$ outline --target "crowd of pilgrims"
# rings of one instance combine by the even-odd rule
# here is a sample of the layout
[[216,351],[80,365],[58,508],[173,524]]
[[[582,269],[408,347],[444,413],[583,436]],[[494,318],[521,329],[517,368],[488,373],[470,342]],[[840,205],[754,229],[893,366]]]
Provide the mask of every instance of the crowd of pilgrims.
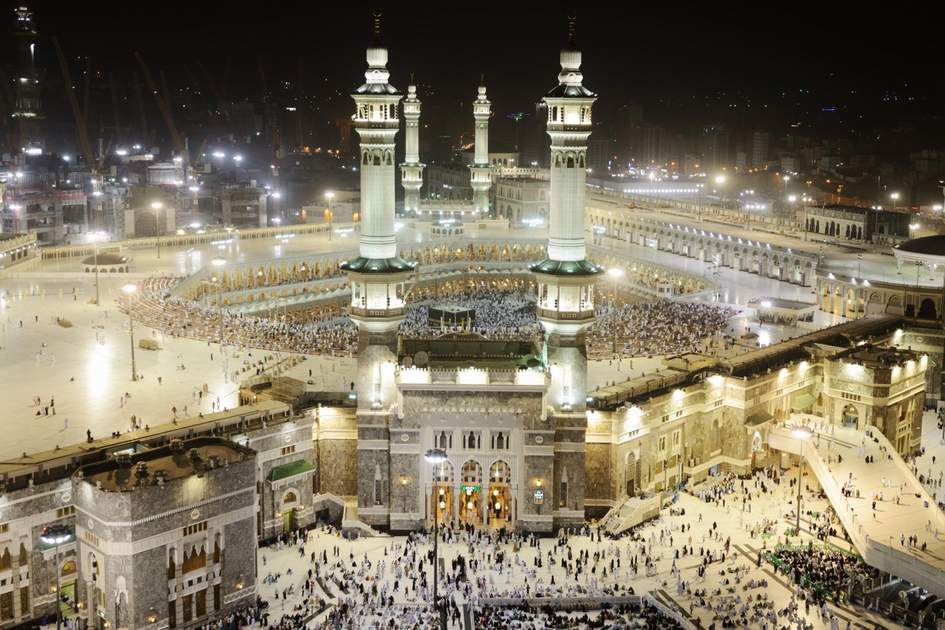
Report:
[[[843,628],[843,620],[828,608],[827,599],[845,595],[849,578],[875,577],[875,572],[854,557],[826,546],[800,545],[793,548],[779,542],[770,553],[767,537],[777,534],[778,520],[752,514],[751,503],[781,505],[783,497],[794,497],[790,477],[772,466],[742,477],[724,473],[690,490],[720,514],[742,513],[739,526],[760,542],[757,550],[733,544],[731,535],[701,513],[687,515],[683,505],[670,506],[658,519],[615,535],[593,526],[561,530],[555,539],[515,531],[478,529],[448,523],[440,529],[440,572],[438,593],[452,627],[460,627],[467,606],[478,627],[519,629],[584,627],[677,628],[654,609],[615,606],[592,611],[552,612],[540,605],[526,606],[534,598],[585,598],[633,596],[642,579],[653,578],[667,591],[674,590],[676,603],[691,616],[698,607],[708,630],[724,628],[813,629],[816,615],[831,630]],[[333,528],[324,527],[289,541],[307,570],[283,588],[278,574],[267,573],[261,582],[280,585],[272,609],[282,600],[283,619],[262,624],[274,630],[287,630],[295,620],[312,618],[306,626],[317,630],[380,629],[415,630],[437,627],[432,584],[434,556],[431,532],[417,532],[405,537],[378,541],[371,554],[345,549]],[[755,571],[767,563],[789,576],[795,585],[788,600],[777,602],[768,593],[768,578]],[[286,605],[297,589],[304,598],[292,608]],[[317,613],[325,607],[322,596],[334,601],[325,613]],[[496,599],[513,600],[514,605],[501,605]],[[261,573],[266,571],[264,554]]]
[[771,552],[770,557],[773,564],[789,576],[809,594],[810,603],[820,606],[826,603],[827,597],[839,602],[847,591],[837,586],[848,584],[850,580],[870,580],[878,576],[878,571],[866,564],[859,557],[828,547],[814,547],[810,542],[807,546],[793,547],[779,547]]
[[[452,624],[459,624],[463,614],[459,602],[469,603],[474,611],[480,611],[490,598],[510,598],[523,601],[528,598],[595,597],[635,595],[630,580],[652,564],[644,552],[627,547],[625,554],[614,540],[606,541],[596,529],[586,526],[577,531],[562,529],[557,538],[543,541],[534,535],[504,530],[483,530],[470,527],[446,528],[440,531],[441,542],[460,546],[465,551],[443,564],[438,594]],[[413,533],[404,540],[384,547],[384,557],[377,561],[349,553],[345,556],[337,546],[311,555],[316,580],[337,598],[337,604],[319,629],[388,628],[401,630],[434,627],[436,615],[432,608],[421,604],[433,600],[432,576],[434,557],[430,533]],[[522,624],[507,627],[527,628],[596,626],[542,625],[543,611],[518,609],[517,618]],[[633,619],[656,617],[656,610],[628,609],[619,613],[628,625],[607,627],[640,627]],[[569,540],[575,533],[599,542],[600,550],[574,549]],[[562,567],[566,578],[556,582],[553,574],[547,581],[536,572],[546,565]],[[524,546],[538,548],[535,557],[528,563],[518,551]],[[667,620],[665,625],[641,627],[676,628]]]
[[549,607],[537,608],[524,604],[517,606],[484,606],[476,612],[475,628],[485,630],[512,630],[577,629],[609,628],[614,629],[674,630],[681,627],[677,622],[664,616],[656,608],[626,604],[603,608],[595,614],[557,612]]
[[[330,310],[317,314],[309,309],[286,310],[271,317],[249,315],[225,309],[221,311],[216,306],[172,295],[171,290],[178,280],[170,277],[153,277],[144,281],[135,299],[120,298],[125,309],[132,308],[135,318],[145,325],[171,336],[218,341],[222,331],[223,342],[243,347],[311,354],[351,355],[357,348],[358,333],[356,325],[338,311]],[[661,300],[654,302],[625,304],[615,310],[607,306],[598,309],[598,318],[587,334],[589,354],[594,357],[609,355],[616,331],[618,352],[628,356],[668,355],[697,350],[704,339],[721,331],[735,311],[727,307]],[[454,293],[447,297],[423,298],[408,307],[400,332],[406,337],[417,337],[444,332],[475,332],[492,339],[521,339],[543,334],[536,315],[534,298],[525,292],[481,288]],[[438,304],[447,304],[475,310],[475,321],[455,324],[429,322],[428,307]]]
[[634,357],[668,355],[699,351],[705,339],[725,330],[728,320],[737,314],[736,309],[706,304],[658,300],[660,301],[623,304],[616,308],[606,304],[597,309],[597,320],[587,335],[588,353],[594,357],[612,355],[615,335],[618,354]]
[[[436,334],[462,332],[477,333],[491,339],[517,339],[528,338],[541,334],[542,330],[536,316],[535,301],[530,295],[520,291],[477,290],[452,295],[448,298],[428,298],[411,304],[399,329],[402,336],[409,338],[424,337]],[[444,321],[429,322],[429,307],[448,305],[474,311],[473,322],[459,322],[452,324]]]
[[[222,309],[222,342],[243,347],[265,349],[282,352],[297,352],[309,354],[348,354],[357,344],[357,327],[348,319],[335,316],[316,321],[304,312],[291,311],[278,317],[271,318],[247,315]],[[221,317],[220,308],[170,294],[170,290],[177,282],[174,278],[153,277],[144,281],[137,296],[129,302],[122,296],[124,308],[132,308],[134,317],[145,325],[171,336],[220,341]]]

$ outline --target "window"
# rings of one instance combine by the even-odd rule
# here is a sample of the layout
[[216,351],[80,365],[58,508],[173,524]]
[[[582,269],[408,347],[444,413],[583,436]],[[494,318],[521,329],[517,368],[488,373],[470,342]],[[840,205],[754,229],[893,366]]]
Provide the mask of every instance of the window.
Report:
[[57,519],[67,517],[75,514],[75,506],[68,506],[61,508],[57,509]]
[[202,521],[202,522],[194,524],[187,526],[183,529],[183,534],[185,537],[199,532],[206,531],[208,527],[207,521]]
[[9,532],[9,524],[7,523],[0,523],[0,534]]
[[296,445],[292,445],[284,447],[281,450],[281,455],[286,455],[294,453],[296,449]]

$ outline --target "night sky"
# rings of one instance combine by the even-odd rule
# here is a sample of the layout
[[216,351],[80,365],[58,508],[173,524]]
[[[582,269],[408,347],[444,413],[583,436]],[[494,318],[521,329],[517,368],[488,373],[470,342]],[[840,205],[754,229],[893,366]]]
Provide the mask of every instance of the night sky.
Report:
[[[740,112],[788,120],[827,107],[839,106],[847,125],[865,117],[901,117],[915,111],[937,119],[943,110],[942,10],[919,4],[884,4],[882,12],[867,3],[850,4],[820,3],[761,8],[748,4],[699,4],[699,8],[653,2],[616,4],[597,8],[582,5],[578,10],[578,43],[584,52],[585,84],[601,94],[598,110],[606,113],[633,99],[645,105],[647,120],[685,116],[703,109],[710,118],[735,103]],[[136,69],[133,52],[139,50],[154,67],[166,70],[171,85],[204,81],[196,63],[200,61],[219,82],[229,62],[227,96],[259,98],[258,58],[262,58],[271,90],[283,79],[295,82],[302,70],[304,92],[323,101],[325,114],[347,112],[352,106],[347,96],[363,76],[365,46],[370,40],[371,4],[327,7],[318,2],[245,4],[236,2],[64,3],[32,2],[37,24],[43,35],[57,33],[69,56],[91,55],[96,68],[122,76]],[[567,5],[484,2],[482,11],[406,2],[383,6],[383,42],[390,48],[392,83],[405,90],[410,71],[415,73],[425,102],[466,108],[483,72],[496,115],[532,110],[535,101],[556,82],[558,51],[565,40]]]

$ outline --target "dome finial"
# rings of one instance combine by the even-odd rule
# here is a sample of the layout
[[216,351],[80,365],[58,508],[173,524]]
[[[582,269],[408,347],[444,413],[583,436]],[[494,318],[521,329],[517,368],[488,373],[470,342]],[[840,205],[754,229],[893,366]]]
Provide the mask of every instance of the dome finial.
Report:
[[576,46],[576,16],[572,15],[568,15],[568,41],[569,45],[573,47]]
[[382,12],[378,10],[373,12],[373,31],[374,45],[376,46],[380,45],[381,37],[381,22]]
[[415,82],[414,81],[414,73],[412,72],[410,72],[410,83],[412,86]]

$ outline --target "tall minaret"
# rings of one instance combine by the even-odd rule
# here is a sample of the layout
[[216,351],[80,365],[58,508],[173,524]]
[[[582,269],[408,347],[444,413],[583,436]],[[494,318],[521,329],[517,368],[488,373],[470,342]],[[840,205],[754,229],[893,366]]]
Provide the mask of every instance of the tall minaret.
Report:
[[556,511],[555,526],[568,526],[583,521],[584,456],[584,444],[587,424],[586,411],[586,381],[587,363],[584,333],[594,320],[594,285],[603,268],[585,259],[584,210],[587,139],[591,132],[591,111],[596,95],[582,85],[581,52],[576,48],[574,18],[569,18],[569,40],[560,53],[561,71],[558,76],[559,85],[543,97],[548,109],[547,130],[551,139],[550,200],[551,207],[547,259],[530,266],[538,286],[538,317],[546,333],[546,352],[551,376],[547,404],[551,407],[556,435],[553,476],[556,482],[551,490],[552,505],[565,504]]
[[358,367],[356,383],[357,403],[357,445],[359,518],[369,524],[384,527],[389,524],[390,496],[389,424],[396,405],[397,390],[395,380],[397,329],[404,316],[404,286],[415,266],[398,257],[394,227],[395,205],[395,138],[399,125],[397,108],[402,96],[397,89],[388,83],[389,73],[386,67],[388,52],[380,41],[380,14],[374,14],[374,41],[367,51],[366,82],[352,94],[357,109],[351,120],[360,138],[359,159],[361,190],[361,228],[358,257],[344,263],[341,267],[348,272],[351,295],[350,317],[359,327]]
[[419,161],[419,121],[421,113],[421,102],[416,95],[416,89],[411,76],[411,83],[408,87],[408,93],[403,102],[403,110],[405,121],[405,162],[401,164],[402,178],[402,185],[404,189],[404,212],[416,215],[419,210],[419,194],[423,181],[423,172],[425,165]]
[[473,203],[475,215],[481,217],[489,214],[489,192],[491,188],[491,168],[489,164],[488,139],[489,118],[491,114],[491,104],[486,95],[486,87],[480,83],[476,100],[473,103],[473,114],[475,122],[475,136],[474,159],[470,167],[471,186],[473,190]]

